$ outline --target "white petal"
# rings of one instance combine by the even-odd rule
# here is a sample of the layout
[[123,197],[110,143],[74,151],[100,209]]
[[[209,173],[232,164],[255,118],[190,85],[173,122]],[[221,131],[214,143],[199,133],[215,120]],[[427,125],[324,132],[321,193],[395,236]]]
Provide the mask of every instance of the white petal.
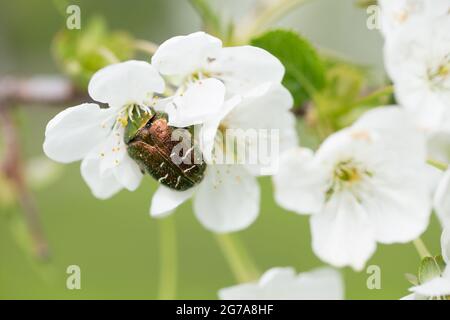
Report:
[[435,160],[439,161],[443,163],[450,163],[450,133],[448,132],[438,131],[440,132],[434,132],[427,137],[427,141],[428,157]]
[[227,137],[234,139],[239,152],[237,156],[241,158],[239,163],[245,163],[248,169],[255,175],[273,175],[278,169],[279,157],[280,153],[293,147],[297,146],[298,142],[295,117],[290,110],[293,104],[293,100],[289,91],[280,84],[274,83],[266,83],[259,86],[243,97],[242,102],[233,109],[226,117],[223,121],[223,125],[227,128]]
[[129,104],[134,104],[145,105],[149,103],[153,93],[163,93],[165,86],[164,81],[155,69],[149,63],[142,61],[132,60],[108,66],[100,70],[93,75],[88,87],[89,95],[95,100],[109,105],[115,107],[122,107]]
[[121,190],[122,186],[117,180],[111,171],[106,174],[101,174],[100,167],[100,160],[91,158],[87,158],[82,161],[81,168],[81,173],[83,178],[90,188],[94,196],[100,199],[106,199],[111,197]]
[[443,277],[437,277],[425,283],[415,287],[411,288],[410,291],[428,297],[439,297],[446,296],[450,295],[450,279]]
[[223,43],[218,39],[203,32],[197,32],[184,36],[178,36],[171,38],[160,45],[158,49],[152,58],[152,64],[162,75],[172,75],[187,76],[197,71],[202,71],[203,67],[207,65],[209,61],[216,58],[220,51]]
[[416,294],[413,293],[413,294],[408,295],[401,298],[400,300],[416,300]]
[[195,188],[192,188],[185,191],[176,191],[162,185],[160,185],[157,190],[153,196],[150,211],[151,216],[157,218],[164,217],[172,213],[176,208],[187,200],[194,194]]
[[376,248],[376,244],[373,227],[364,209],[354,196],[348,192],[344,192],[339,194],[335,194],[330,198],[321,212],[312,216],[311,221],[312,244],[314,253],[324,261],[336,267],[350,266],[354,269],[358,271],[362,269],[367,261],[373,254]]
[[[450,229],[446,228],[443,232],[441,238],[441,243],[442,255],[446,264],[450,266]],[[450,268],[448,268],[448,271],[450,271]]]
[[129,156],[127,152],[127,148],[124,142],[124,127],[116,127],[109,133],[108,137],[91,150],[91,151],[85,158],[98,162],[100,176],[108,176],[112,174],[120,185],[130,191],[136,190],[142,179],[143,175],[139,167]]
[[143,177],[143,175],[138,165],[126,154],[123,158],[119,166],[114,167],[114,175],[121,185],[125,188],[130,191],[135,191],[138,187]]
[[425,18],[414,19],[405,24],[394,36],[389,38],[385,47],[385,60],[387,70],[395,86],[396,100],[415,117],[418,124],[426,131],[443,129],[450,130],[449,122],[450,112],[447,107],[450,100],[450,77],[431,78],[431,74],[444,64],[448,63],[447,59],[450,52],[450,36],[446,30],[450,30],[450,20],[446,17],[430,19]]
[[450,170],[447,170],[445,174],[441,180],[435,194],[434,201],[434,207],[439,218],[444,228],[450,228]]
[[215,145],[216,137],[221,122],[229,112],[237,106],[242,100],[240,96],[234,96],[234,97],[225,101],[220,111],[213,117],[201,125],[198,131],[199,136],[198,137],[199,144],[203,154],[205,161],[209,163],[212,161],[212,157],[213,149]]
[[280,83],[284,74],[284,68],[280,61],[274,56],[265,50],[257,47],[249,46],[240,46],[238,47],[231,47],[223,49],[217,59],[208,66],[208,70],[212,72],[212,75],[224,81],[227,88],[227,94],[233,95],[236,94],[242,94],[266,82]]
[[197,81],[189,86],[187,90],[181,95],[175,96],[172,102],[166,105],[166,111],[169,116],[169,125],[179,127],[185,127],[193,125],[200,124],[209,120],[217,114],[223,106],[225,94],[225,87],[222,82],[216,79],[207,79],[205,80]]
[[324,268],[316,269],[306,273],[302,273],[297,276],[293,268],[272,268],[264,273],[259,282],[243,284],[228,288],[223,289],[219,291],[219,295],[220,299],[233,300],[338,300],[343,299],[343,282],[339,273],[331,268]]
[[319,212],[324,205],[327,186],[327,182],[325,172],[313,160],[313,154],[311,150],[302,148],[294,148],[282,154],[280,161],[278,173],[273,177],[275,192],[275,198],[278,204],[286,209],[294,211],[300,214],[309,214]]
[[375,227],[375,237],[378,242],[389,244],[399,242],[403,243],[411,241],[417,238],[425,231],[428,226],[431,213],[431,198],[427,182],[427,177],[424,173],[425,166],[413,168],[398,168],[390,173],[390,176],[384,176],[380,177],[383,173],[375,173],[371,180],[372,186],[360,195],[361,202],[367,211],[370,219]]
[[341,274],[335,269],[323,267],[313,270],[309,272],[300,274],[297,280],[298,287],[302,289],[305,299],[312,300],[340,300],[344,299],[344,283]]
[[424,163],[426,159],[426,143],[425,136],[417,128],[414,124],[409,114],[402,109],[396,106],[386,106],[373,109],[365,113],[352,127],[355,130],[374,132],[379,136],[378,139],[383,139],[382,146],[384,150],[384,156],[403,164],[411,161],[419,163]]
[[94,104],[84,104],[69,108],[61,112],[52,119],[47,125],[45,135],[45,141],[43,147],[45,154],[50,158],[56,161],[66,163],[80,160],[88,154],[90,150],[107,137],[115,120],[111,110],[105,109],[100,109],[98,105]]
[[291,267],[276,267],[268,270],[262,275],[259,281],[259,285],[262,287],[267,286],[279,284],[287,284],[295,280],[297,275],[295,269]]
[[194,202],[194,211],[197,217],[206,228],[214,232],[223,233],[236,231],[244,229],[254,222],[259,213],[260,191],[257,180],[246,171],[244,167],[235,165],[228,166],[224,165],[210,166],[207,169],[204,179],[199,186]]

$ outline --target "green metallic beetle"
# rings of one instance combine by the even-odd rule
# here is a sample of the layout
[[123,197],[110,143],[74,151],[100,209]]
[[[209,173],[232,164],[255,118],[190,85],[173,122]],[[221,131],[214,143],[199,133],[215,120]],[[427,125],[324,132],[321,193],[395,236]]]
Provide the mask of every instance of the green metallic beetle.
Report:
[[151,111],[153,113],[142,116],[133,117],[134,120],[129,120],[125,130],[125,142],[127,146],[128,153],[132,159],[136,161],[144,173],[148,173],[162,184],[172,189],[179,191],[188,190],[202,181],[206,168],[206,164],[203,160],[198,148],[193,142],[191,130],[186,128],[177,128],[169,126],[167,114],[160,112]]

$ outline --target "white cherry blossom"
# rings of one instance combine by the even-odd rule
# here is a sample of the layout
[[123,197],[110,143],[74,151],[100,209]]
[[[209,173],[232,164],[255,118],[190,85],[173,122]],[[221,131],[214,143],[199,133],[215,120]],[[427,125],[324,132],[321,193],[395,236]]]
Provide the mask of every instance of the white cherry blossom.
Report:
[[419,19],[432,19],[450,14],[450,0],[401,0],[379,0],[379,4],[381,9],[380,22],[381,30],[384,36],[389,37],[394,34],[406,24],[412,20]]
[[354,125],[328,137],[316,152],[302,148],[292,149],[281,156],[279,172],[274,176],[275,194],[276,200],[282,207],[300,214],[311,214],[312,249],[322,260],[336,267],[350,266],[360,271],[375,251],[377,242],[387,244],[408,242],[418,237],[427,228],[431,211],[431,185],[427,171],[424,137],[415,128],[404,111],[395,107],[385,107],[372,110],[361,117]]
[[129,61],[108,66],[95,73],[89,84],[89,94],[96,101],[108,104],[109,108],[102,108],[96,103],[86,103],[66,109],[55,116],[48,124],[46,128],[43,148],[46,155],[53,160],[64,163],[68,163],[82,160],[81,167],[81,174],[95,196],[102,199],[109,198],[123,188],[133,191],[138,187],[142,178],[142,174],[137,164],[128,156],[124,139],[124,129],[133,112],[141,113],[150,112],[149,106],[153,104],[153,93],[163,93],[165,86],[163,79],[149,63],[141,61]]
[[221,40],[203,32],[198,32],[183,36],[176,36],[162,43],[152,58],[152,64],[167,80],[173,87],[175,92],[173,97],[164,101],[159,107],[169,114],[169,124],[178,127],[200,124],[210,120],[219,113],[225,100],[237,94],[245,94],[261,84],[268,82],[280,83],[284,74],[284,67],[278,59],[263,49],[251,46],[244,46],[223,48]]
[[413,287],[409,289],[413,293],[403,298],[405,300],[423,300],[427,299],[440,300],[448,300],[450,296],[450,229],[444,229],[442,234],[441,239],[442,256],[446,264],[445,268],[442,272],[440,276],[435,277],[430,280]]
[[279,268],[273,268],[265,272],[257,282],[240,284],[232,287],[221,289],[219,292],[219,298],[223,300],[342,300],[344,297],[344,286],[342,277],[338,271],[330,268],[319,268],[308,272],[297,274],[293,268],[287,267]]
[[[280,84],[267,83],[261,86],[241,98],[233,98],[227,101],[222,110],[219,120],[215,119],[205,124],[201,129],[200,134],[204,144],[204,150],[209,150],[208,163],[204,179],[198,186],[183,192],[175,191],[163,186],[159,187],[153,198],[151,208],[151,215],[155,217],[167,216],[178,206],[189,198],[194,197],[194,212],[199,220],[207,229],[221,233],[236,231],[248,227],[257,217],[259,213],[260,191],[256,176],[265,173],[258,170],[258,164],[251,165],[247,162],[223,163],[218,155],[222,155],[224,145],[221,139],[223,133],[230,129],[278,129],[280,141],[280,150],[290,148],[297,144],[297,138],[295,128],[295,119],[289,110],[293,103],[290,93]],[[252,138],[245,141],[251,149],[257,141]],[[268,137],[263,136],[263,140]]]
[[415,20],[407,23],[394,35],[386,41],[385,50],[385,62],[388,73],[393,82],[398,103],[412,114],[420,128],[427,133],[432,133],[438,131],[450,132],[450,32],[450,15],[432,20],[427,19]]

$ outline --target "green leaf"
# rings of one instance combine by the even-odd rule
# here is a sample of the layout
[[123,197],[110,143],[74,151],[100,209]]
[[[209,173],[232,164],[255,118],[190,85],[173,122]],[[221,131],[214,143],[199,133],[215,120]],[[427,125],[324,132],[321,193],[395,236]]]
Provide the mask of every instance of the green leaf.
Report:
[[63,72],[69,75],[75,83],[82,88],[86,88],[90,79],[95,72],[111,63],[106,56],[102,52],[103,49],[109,52],[120,60],[127,60],[133,57],[134,53],[133,38],[125,32],[113,32],[109,31],[103,19],[99,18],[93,18],[88,22],[86,26],[79,30],[71,30],[65,29],[59,32],[54,40],[53,47],[53,52],[55,57]]
[[325,84],[325,68],[324,63],[313,46],[305,39],[293,31],[283,30],[270,31],[251,41],[252,45],[265,49],[278,58],[286,68],[286,72],[283,83],[293,95],[296,107],[300,107],[309,100],[311,100],[314,94],[324,88]]
[[443,269],[441,269],[442,264],[441,260],[443,259],[438,257],[425,257],[422,261],[419,268],[419,275],[418,273],[419,282],[422,284],[437,277],[441,276]]

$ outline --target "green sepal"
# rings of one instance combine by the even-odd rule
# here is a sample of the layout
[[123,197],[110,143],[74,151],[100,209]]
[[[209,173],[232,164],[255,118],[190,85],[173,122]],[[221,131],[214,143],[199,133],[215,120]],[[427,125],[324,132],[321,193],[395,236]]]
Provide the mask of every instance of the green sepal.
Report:
[[418,277],[420,285],[421,284],[422,284],[433,279],[437,277],[440,277],[445,267],[445,263],[443,261],[442,256],[437,256],[435,257],[426,257],[422,259],[419,269]]

